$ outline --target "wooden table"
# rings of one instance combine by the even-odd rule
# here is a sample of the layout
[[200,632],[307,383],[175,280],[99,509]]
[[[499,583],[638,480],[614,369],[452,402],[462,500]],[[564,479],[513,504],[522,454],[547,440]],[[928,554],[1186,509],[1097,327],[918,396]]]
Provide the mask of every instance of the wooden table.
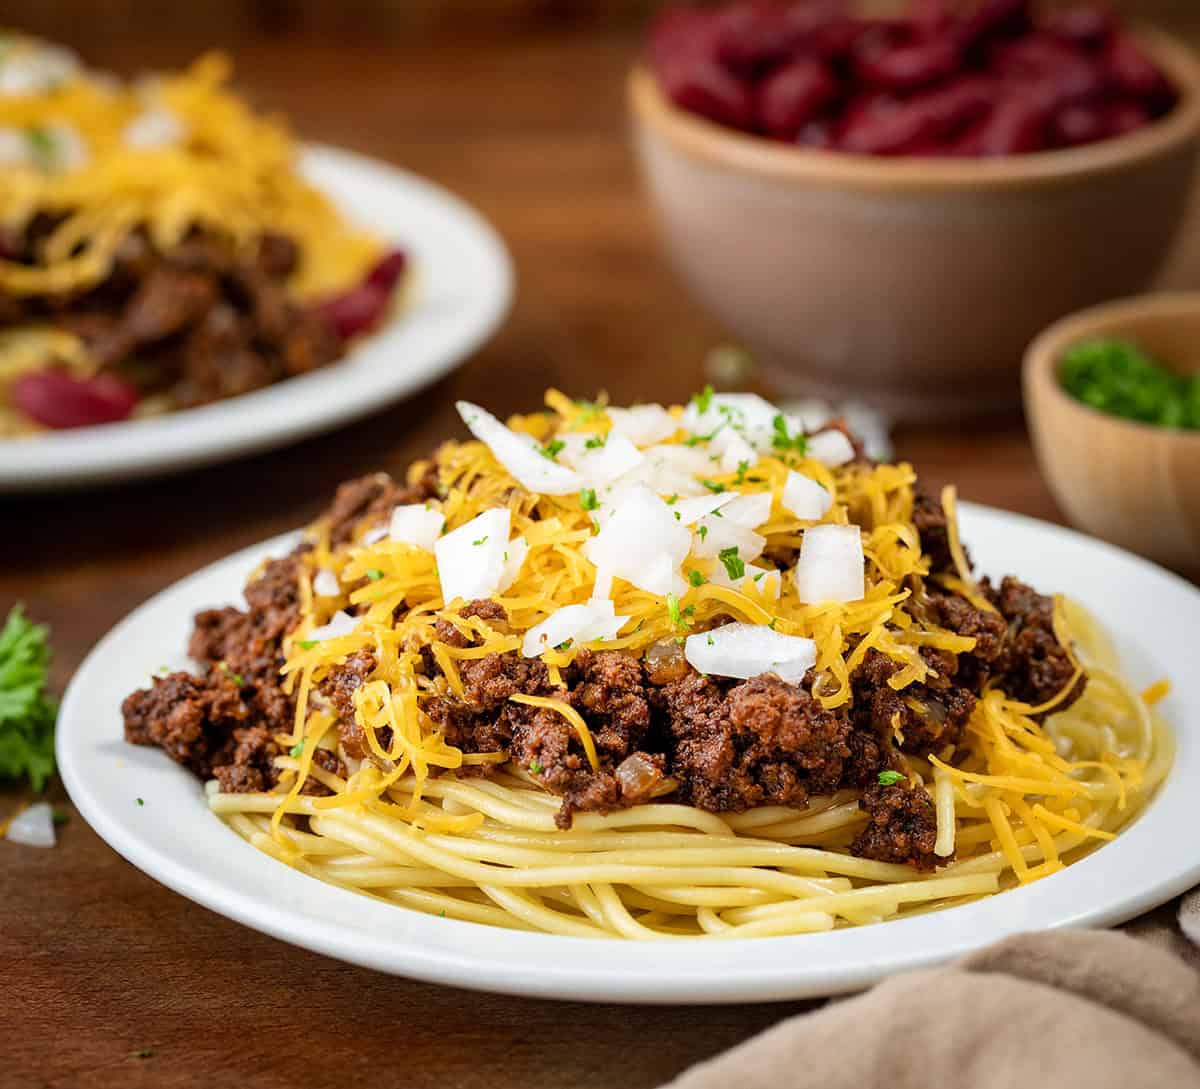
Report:
[[[59,690],[95,640],[132,608],[174,580],[245,545],[308,521],[341,479],[378,467],[397,471],[458,426],[450,403],[463,396],[503,413],[534,404],[547,384],[584,396],[606,388],[617,402],[678,399],[702,383],[701,358],[723,334],[689,299],[661,260],[637,185],[626,138],[621,84],[633,37],[548,34],[511,41],[409,47],[252,42],[236,50],[242,77],[261,102],[288,111],[312,138],[332,140],[404,164],[457,190],[495,223],[511,245],[519,275],[519,298],[506,328],[455,375],[424,394],[332,434],[283,451],[174,478],[94,493],[0,500],[0,615],[16,600],[53,627]],[[487,996],[389,978],[289,947],[214,915],[156,884],[120,859],[76,816],[62,829],[57,850],[37,851],[0,843],[0,961],[7,1015],[0,1036],[0,1085],[30,1087],[346,1087],[360,1084],[531,1089],[651,1086],[802,1008],[796,1005],[646,1009],[561,1004]],[[1057,518],[1018,419],[899,433],[898,448],[936,484],[955,478],[963,496],[1045,518]],[[128,69],[179,63],[195,50],[173,43],[155,47],[118,38],[96,61]],[[1193,240],[1168,273],[1176,285],[1200,281],[1200,239]],[[1,812],[19,795],[0,795]]]

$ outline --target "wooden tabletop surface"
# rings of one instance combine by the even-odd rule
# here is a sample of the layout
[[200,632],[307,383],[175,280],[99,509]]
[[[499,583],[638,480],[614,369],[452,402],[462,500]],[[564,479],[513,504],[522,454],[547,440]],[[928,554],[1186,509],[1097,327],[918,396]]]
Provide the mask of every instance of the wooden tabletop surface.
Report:
[[[506,413],[536,403],[547,384],[584,396],[606,388],[617,402],[679,399],[703,382],[702,357],[724,334],[688,297],[664,263],[634,174],[623,115],[622,76],[635,44],[632,35],[548,32],[511,41],[394,46],[253,41],[234,49],[243,85],[263,104],[288,111],[307,136],[369,152],[439,180],[476,205],[506,236],[518,269],[518,299],[504,330],[452,377],[404,404],[286,450],[165,480],[79,494],[0,500],[0,616],[17,600],[53,628],[58,690],[98,638],[135,606],[173,581],[243,546],[309,520],[340,480],[376,468],[399,470],[457,427],[451,402],[462,396]],[[564,1004],[484,995],[390,978],[287,946],[217,916],[158,885],[123,861],[74,814],[51,852],[0,844],[0,961],[7,1015],[0,1036],[0,1086],[45,1087],[344,1087],[366,1084],[463,1089],[633,1089],[652,1086],[799,1009],[798,1005],[642,1009]],[[967,498],[1053,520],[1059,516],[1037,470],[1022,424],[1016,417],[897,433],[897,449],[936,484],[954,478]],[[94,60],[126,69],[181,63],[195,48],[114,37]],[[1165,278],[1175,286],[1200,286],[1200,231],[1191,231]],[[0,814],[21,795],[0,792]]]

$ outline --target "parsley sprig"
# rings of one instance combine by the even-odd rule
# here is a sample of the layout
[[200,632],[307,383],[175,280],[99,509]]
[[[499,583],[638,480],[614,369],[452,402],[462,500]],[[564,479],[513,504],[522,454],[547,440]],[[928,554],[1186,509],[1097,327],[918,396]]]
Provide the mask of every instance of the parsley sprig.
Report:
[[54,735],[57,707],[46,691],[50,656],[47,628],[33,623],[26,618],[18,604],[12,609],[0,634],[0,779],[27,779],[35,791],[42,791],[55,769]]

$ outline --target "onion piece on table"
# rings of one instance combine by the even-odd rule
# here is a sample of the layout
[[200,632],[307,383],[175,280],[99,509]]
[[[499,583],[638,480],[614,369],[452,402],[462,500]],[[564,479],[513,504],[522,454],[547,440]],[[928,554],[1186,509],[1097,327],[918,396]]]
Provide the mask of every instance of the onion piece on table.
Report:
[[56,843],[52,810],[48,802],[38,802],[21,811],[9,824],[5,836],[7,840],[21,845],[45,848],[53,847]]

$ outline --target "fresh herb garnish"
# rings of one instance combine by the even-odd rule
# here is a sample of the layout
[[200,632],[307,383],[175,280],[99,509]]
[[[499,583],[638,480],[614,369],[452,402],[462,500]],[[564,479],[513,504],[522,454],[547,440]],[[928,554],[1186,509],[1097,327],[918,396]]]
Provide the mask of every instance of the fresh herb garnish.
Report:
[[144,807],[145,803],[143,798],[137,796],[136,800],[136,804],[140,807]]
[[536,759],[529,764],[529,770],[532,774],[536,775],[540,774],[544,770],[543,765]]
[[54,732],[57,708],[46,692],[50,655],[47,628],[33,623],[26,618],[19,604],[11,610],[0,634],[0,779],[27,778],[34,791],[41,792],[55,769]]
[[731,580],[737,580],[743,578],[745,574],[745,562],[740,558],[738,545],[720,550],[717,557],[723,565]]
[[727,490],[725,485],[708,479],[701,479],[700,482],[705,488],[717,494],[723,493]]
[[38,166],[44,170],[55,166],[58,148],[57,139],[50,131],[41,127],[30,127],[25,130],[25,137],[32,155]]
[[488,539],[488,535],[485,536],[473,541],[472,544],[474,546],[479,546],[485,543]]
[[708,533],[708,527],[702,524],[697,528],[697,533],[701,540],[705,539]]
[[317,645],[318,641],[316,640],[303,640],[299,642],[299,646],[304,650],[311,650]]
[[591,422],[603,413],[603,409],[599,404],[585,400],[575,400],[573,403],[578,410],[578,414],[574,422],[577,424],[585,424]]
[[797,431],[795,435],[789,434],[785,417],[781,413],[774,416],[772,422],[773,435],[772,444],[775,449],[785,452],[794,452],[802,456],[807,450],[807,440],[802,431]]
[[735,482],[735,484],[740,485],[744,483],[746,479],[746,475],[750,467],[750,462],[747,460],[738,461]]
[[549,460],[554,461],[559,453],[565,448],[565,442],[561,440],[555,439],[540,449],[540,453]]
[[714,394],[714,390],[711,384],[706,384],[700,393],[695,395],[692,400],[700,413],[703,414],[707,412],[711,405]]
[[1060,363],[1059,376],[1063,388],[1079,401],[1107,414],[1169,428],[1200,429],[1200,372],[1185,376],[1173,373],[1128,341],[1117,339],[1096,339],[1077,344],[1064,354]]
[[372,581],[377,581],[383,578],[384,572],[379,569],[370,569],[366,571],[366,577]]
[[585,448],[591,450],[603,448],[607,440],[607,436],[595,435],[585,441]]
[[304,742],[300,741],[293,746],[289,751],[289,756],[295,759],[299,759],[304,751]]
[[878,778],[879,785],[890,786],[906,780],[907,777],[902,773],[894,770],[886,770],[879,773]]
[[580,503],[583,510],[590,511],[598,509],[600,505],[594,488],[583,488],[580,493]]
[[52,810],[52,821],[54,825],[59,826],[66,825],[70,820],[70,815],[67,811],[56,808]]
[[131,1053],[131,1057],[139,1059],[145,1059],[153,1056],[154,1053],[152,1049],[148,1048],[142,1048],[136,1050]]
[[673,593],[668,593],[666,599],[668,614],[673,624],[677,628],[686,628],[687,624],[681,611],[677,596]]
[[694,587],[699,587],[705,583],[705,579],[702,573],[696,569],[691,569],[688,574],[688,582]]

